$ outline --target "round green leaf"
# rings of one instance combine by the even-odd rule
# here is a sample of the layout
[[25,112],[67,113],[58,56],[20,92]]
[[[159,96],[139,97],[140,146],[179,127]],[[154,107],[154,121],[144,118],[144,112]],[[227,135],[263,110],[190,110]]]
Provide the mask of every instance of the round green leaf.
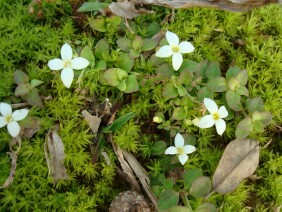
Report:
[[183,120],[185,119],[187,115],[186,112],[183,107],[179,107],[175,108],[173,112],[172,117],[174,120]]
[[43,104],[36,88],[32,88],[34,89],[30,89],[30,90],[26,96],[25,97],[26,100],[29,105],[35,106],[35,105],[41,108],[43,108]]
[[239,111],[242,110],[241,100],[241,96],[233,91],[232,90],[228,90],[226,93],[226,101],[228,105],[231,109],[235,111]]
[[126,71],[129,72],[132,68],[134,64],[134,59],[131,58],[128,53],[121,53],[118,58],[116,65],[117,67]]
[[95,54],[99,59],[106,60],[109,56],[109,45],[107,41],[103,39],[102,39],[98,41],[95,47]]
[[187,70],[183,70],[180,74],[177,81],[178,83],[178,85],[190,85],[192,81],[193,76],[192,73],[193,72],[191,72],[186,69]]
[[192,182],[190,189],[190,194],[196,198],[204,197],[210,191],[211,187],[211,181],[209,177],[204,176],[200,176]]
[[91,62],[94,63],[95,61],[95,60],[92,50],[89,46],[85,46],[81,51],[80,56],[86,59],[91,63]]
[[213,205],[215,204],[209,203],[203,203],[197,207],[195,211],[196,212],[216,212],[217,210],[217,208]]
[[120,83],[117,87],[120,91],[125,91],[127,87],[126,86],[126,80],[124,80],[121,82]]
[[187,91],[182,85],[178,85],[180,86],[177,86],[177,90],[180,97],[184,96],[187,92]]
[[15,92],[15,96],[21,96],[25,95],[29,92],[30,88],[29,84],[19,84],[16,89]]
[[263,108],[263,102],[261,98],[262,97],[256,97],[252,99],[247,99],[246,102],[246,106],[249,113],[252,113],[256,111],[261,112],[262,112]]
[[118,38],[117,43],[118,46],[121,50],[125,52],[129,52],[129,51],[132,47],[131,43],[132,41],[128,38]]
[[134,50],[142,49],[140,48],[142,47],[144,42],[143,41],[141,37],[140,36],[136,36],[132,42],[132,46]]
[[164,190],[160,195],[158,203],[158,209],[163,210],[167,210],[173,207],[178,205],[179,199],[179,193],[171,190]]
[[109,85],[114,86],[118,86],[121,82],[117,73],[117,68],[113,68],[106,70],[103,75],[104,78]]
[[154,143],[152,147],[152,155],[159,155],[164,154],[165,151],[167,147],[167,145],[165,141],[158,141],[154,142]]
[[188,208],[184,206],[176,206],[171,208],[170,207],[169,212],[194,212]]
[[202,169],[196,168],[192,168],[194,169],[190,169],[185,172],[184,172],[183,176],[184,182],[184,189],[189,189],[193,181],[199,177],[203,176],[203,174]]
[[227,86],[226,81],[224,77],[213,77],[215,78],[211,78],[207,84],[207,87],[213,92],[223,92],[227,90]]
[[272,118],[272,114],[269,112],[260,112],[256,111],[252,114],[252,118],[253,122],[258,121],[259,121],[265,126],[271,122]]
[[163,76],[168,77],[169,77],[173,76],[175,71],[173,70],[172,66],[167,63],[165,63],[161,65],[156,69],[156,73]]
[[154,49],[158,44],[159,43],[155,40],[151,39],[146,38],[148,39],[144,39],[143,42],[143,44],[141,50],[144,51],[149,51]]
[[136,76],[134,75],[129,75],[127,79],[126,80],[125,85],[126,83],[126,90],[125,88],[124,93],[131,93],[135,92],[139,90],[139,85],[136,79]]
[[243,86],[247,84],[248,78],[248,74],[247,70],[240,70],[236,76],[235,79],[236,77],[236,79],[240,84],[241,85]]
[[198,99],[199,101],[203,101],[205,97],[206,98],[211,98],[212,100],[213,96],[213,92],[211,91],[206,87],[202,87],[198,92]]
[[19,70],[16,70],[14,73],[14,82],[19,85],[20,84],[24,83],[28,83],[29,82],[29,78],[27,74],[26,75],[23,71]]
[[210,79],[221,76],[221,72],[220,69],[219,64],[215,62],[211,62],[208,66],[206,70],[205,69],[205,74],[208,79]]
[[236,87],[235,91],[237,94],[247,96],[248,98],[249,95],[249,91],[248,90],[245,86],[241,86],[237,88]]
[[170,83],[167,83],[162,92],[162,96],[168,98],[174,98],[178,96],[178,92],[177,87],[176,89],[172,82],[168,82]]
[[238,123],[235,133],[237,139],[241,139],[246,137],[253,131],[253,127],[252,120],[250,116],[246,116],[245,118]]
[[235,77],[238,73],[240,70],[240,68],[236,67],[230,67],[227,71],[226,76],[226,80],[228,80],[229,81],[231,77]]
[[97,31],[104,32],[108,31],[107,30],[106,26],[106,22],[105,19],[95,19],[89,22],[89,26],[93,29]]

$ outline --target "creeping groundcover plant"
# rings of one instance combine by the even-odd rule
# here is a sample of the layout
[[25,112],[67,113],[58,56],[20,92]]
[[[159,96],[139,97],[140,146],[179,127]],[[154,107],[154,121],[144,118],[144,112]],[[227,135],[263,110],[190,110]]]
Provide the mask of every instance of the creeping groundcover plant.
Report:
[[[99,1],[82,3],[62,0],[55,3],[45,0],[41,2],[33,1],[29,4],[5,0],[0,2],[0,23],[3,28],[0,39],[0,68],[0,133],[0,211],[166,211],[170,212],[229,211],[279,211],[282,204],[280,137],[281,125],[281,87],[277,75],[281,69],[282,50],[278,48],[281,43],[282,8],[274,6],[255,10],[249,13],[236,14],[213,10],[179,10],[170,18],[167,9],[159,8],[157,13],[144,9],[134,1],[123,2]],[[129,5],[125,11],[123,5]],[[60,48],[60,58],[56,58],[58,54]],[[24,13],[13,11],[29,11]]]

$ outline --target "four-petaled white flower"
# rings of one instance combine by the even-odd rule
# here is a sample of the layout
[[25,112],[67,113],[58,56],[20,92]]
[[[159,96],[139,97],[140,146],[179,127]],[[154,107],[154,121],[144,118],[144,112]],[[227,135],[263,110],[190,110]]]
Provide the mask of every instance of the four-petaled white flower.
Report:
[[208,128],[213,126],[214,125],[216,126],[216,130],[219,135],[222,135],[226,128],[226,124],[224,120],[222,119],[228,116],[228,113],[225,107],[226,106],[221,106],[218,110],[218,107],[216,103],[211,99],[207,98],[204,99],[204,104],[206,108],[210,113],[210,115],[207,115],[201,118],[198,123],[198,127],[203,128]]
[[185,145],[184,147],[184,139],[181,134],[177,133],[177,134],[174,141],[175,145],[176,146],[171,146],[166,149],[165,154],[174,155],[174,154],[178,155],[178,158],[181,164],[184,165],[188,159],[188,155],[186,154],[189,154],[195,151],[197,149],[194,146],[190,145]]
[[166,33],[166,38],[169,44],[162,47],[156,52],[156,56],[159,57],[163,58],[172,56],[172,63],[174,70],[178,70],[182,64],[183,60],[183,58],[182,54],[185,53],[189,53],[195,50],[194,46],[191,43],[186,41],[184,42],[179,43],[179,39],[177,35],[175,33],[168,31]]
[[17,110],[12,113],[12,109],[10,105],[6,103],[0,103],[0,111],[2,115],[1,117],[0,115],[0,128],[1,128],[7,125],[8,132],[9,132],[12,137],[16,137],[19,133],[20,131],[20,127],[17,121],[19,121],[25,118],[27,115],[29,111],[30,110],[24,109]]
[[68,88],[70,87],[74,77],[74,74],[73,69],[78,70],[84,69],[85,68],[89,65],[89,61],[87,59],[80,57],[72,58],[73,55],[72,50],[69,44],[64,44],[61,49],[61,57],[62,59],[57,58],[53,59],[48,62],[48,67],[52,70],[59,70],[63,69],[61,73],[61,78],[63,82],[64,85]]

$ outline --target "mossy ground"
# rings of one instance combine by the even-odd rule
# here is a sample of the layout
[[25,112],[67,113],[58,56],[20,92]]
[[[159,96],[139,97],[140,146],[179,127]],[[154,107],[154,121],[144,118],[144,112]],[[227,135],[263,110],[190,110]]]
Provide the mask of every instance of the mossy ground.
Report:
[[[116,167],[119,163],[110,145],[106,143],[102,148],[108,155],[112,164],[108,165],[103,157],[99,156],[98,161],[93,165],[88,145],[95,142],[81,114],[81,110],[86,107],[86,99],[90,97],[101,102],[108,98],[113,102],[119,101],[121,105],[118,116],[129,112],[136,112],[138,116],[119,131],[114,133],[114,140],[121,148],[131,151],[142,163],[152,177],[163,170],[163,157],[151,156],[152,143],[159,139],[169,141],[169,133],[157,129],[157,125],[152,122],[154,111],[167,111],[169,106],[161,95],[162,84],[140,88],[137,94],[119,96],[116,88],[99,84],[99,73],[90,71],[84,76],[81,89],[86,88],[90,91],[86,95],[76,90],[78,86],[75,82],[70,89],[65,89],[58,74],[48,69],[47,62],[51,59],[57,57],[61,47],[67,41],[78,47],[88,45],[93,48],[99,39],[104,38],[111,44],[111,55],[117,50],[116,39],[123,34],[119,30],[102,33],[91,30],[86,21],[95,18],[90,15],[78,14],[72,10],[81,3],[77,2],[70,3],[66,0],[61,0],[50,3],[43,1],[42,7],[36,8],[33,14],[28,13],[28,0],[17,1],[5,0],[0,2],[0,101],[10,103],[20,101],[13,97],[15,86],[13,79],[13,72],[18,69],[25,71],[31,79],[38,79],[46,82],[38,88],[42,97],[52,97],[44,101],[44,109],[33,107],[29,115],[41,117],[41,129],[31,140],[23,140],[14,181],[10,187],[0,191],[0,211],[51,211],[56,210],[69,211],[106,210],[115,195],[126,188],[127,184],[117,185]],[[164,23],[159,27],[175,32],[183,40],[187,40],[193,43],[196,49],[188,58],[197,61],[203,60],[218,61],[224,71],[232,64],[247,69],[249,76],[248,88],[251,97],[259,96],[263,99],[265,109],[273,114],[273,121],[263,133],[252,133],[251,137],[257,139],[263,146],[272,138],[270,145],[261,149],[260,164],[255,174],[261,178],[255,181],[245,180],[234,192],[224,195],[214,194],[208,199],[217,205],[221,211],[273,211],[282,204],[282,182],[281,131],[276,125],[281,125],[282,115],[281,99],[282,95],[282,8],[274,5],[253,10],[247,13],[234,13],[205,9],[176,10],[174,21]],[[202,168],[207,176],[212,176],[222,154],[224,146],[234,138],[234,128],[228,127],[225,137],[211,136],[211,131],[199,131],[196,127],[192,130],[197,133],[197,152],[183,168]],[[64,142],[66,157],[65,164],[71,179],[54,184],[49,174],[44,154],[45,135],[55,123],[60,123],[60,135]],[[172,11],[162,8],[156,8],[155,14],[139,17],[130,23],[133,30],[142,37],[146,37],[146,26],[153,22],[159,23]],[[0,182],[3,183],[9,172],[9,159],[7,154],[10,137],[5,128],[0,128]],[[153,74],[154,70],[141,69],[143,73]],[[199,200],[192,200],[192,206],[199,204]],[[133,37],[125,29],[126,36]],[[140,67],[139,63],[134,67]]]

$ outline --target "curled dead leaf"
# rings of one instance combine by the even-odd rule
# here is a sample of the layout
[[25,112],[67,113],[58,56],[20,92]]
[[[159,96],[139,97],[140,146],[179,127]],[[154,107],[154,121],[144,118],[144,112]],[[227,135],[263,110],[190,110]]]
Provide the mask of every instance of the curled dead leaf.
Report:
[[101,117],[98,117],[98,115],[96,116],[92,116],[88,111],[84,110],[83,112],[82,110],[82,114],[84,118],[90,127],[93,133],[96,134],[98,131],[101,121]]
[[65,155],[64,150],[64,146],[62,140],[58,134],[59,126],[60,125],[56,125],[53,129],[50,129],[46,137],[46,142],[45,140],[44,148],[45,156],[49,171],[54,181],[56,182],[61,179],[63,180],[68,179],[68,177],[64,163]]

